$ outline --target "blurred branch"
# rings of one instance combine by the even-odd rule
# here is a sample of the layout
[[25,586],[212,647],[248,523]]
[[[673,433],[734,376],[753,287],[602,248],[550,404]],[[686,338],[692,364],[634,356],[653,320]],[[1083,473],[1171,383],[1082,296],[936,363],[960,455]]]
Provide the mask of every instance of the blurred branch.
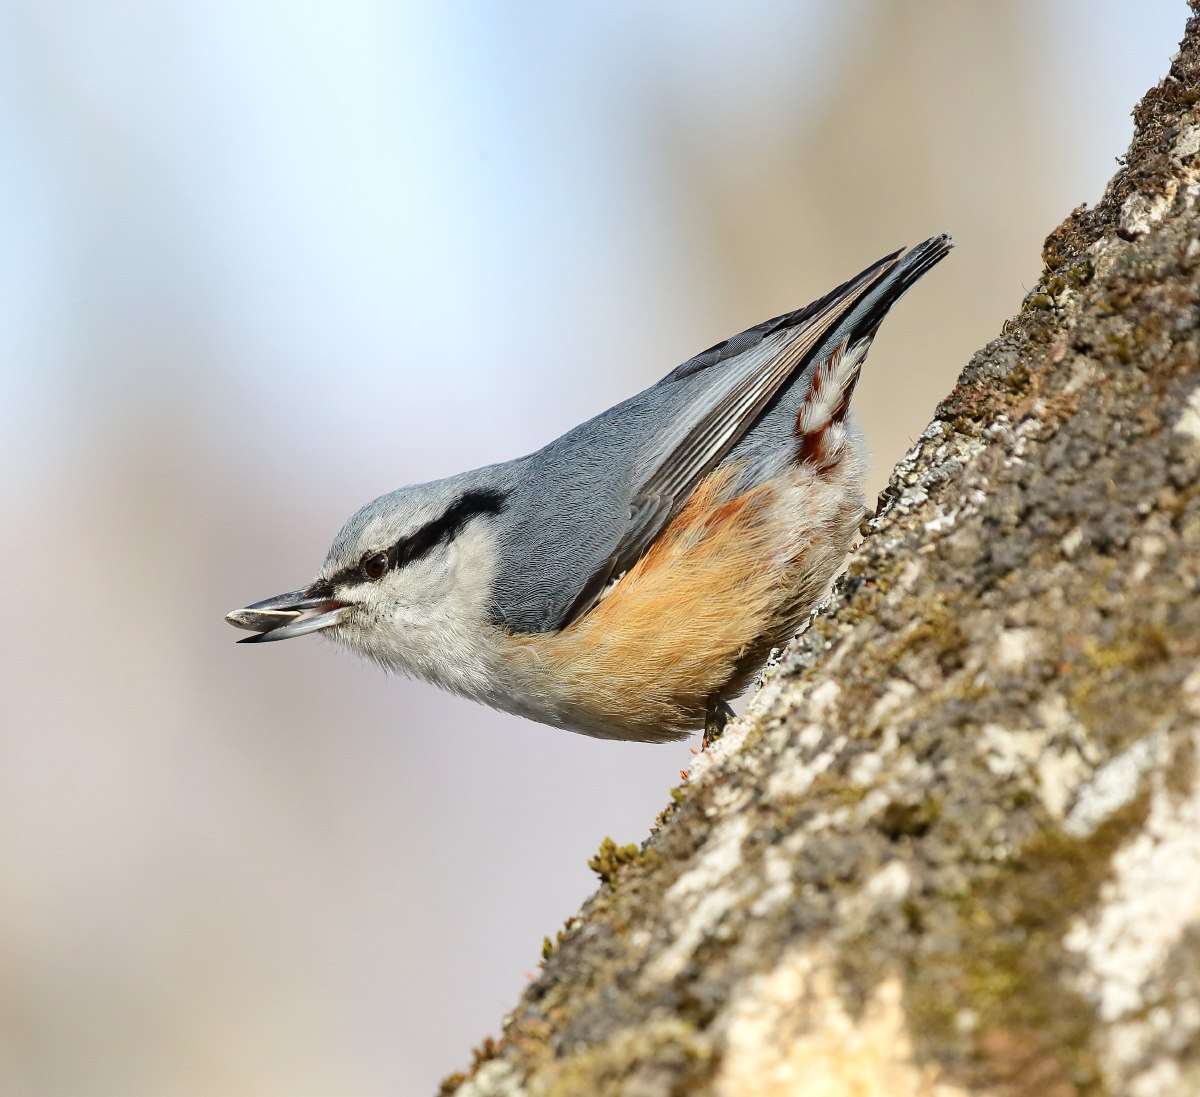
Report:
[[744,719],[698,764],[644,847],[604,857],[605,882],[569,927],[495,1041],[484,1046],[458,1094],[911,1094],[1166,1095],[1200,1093],[1200,640],[1200,233],[1200,19],[1193,17],[1168,77],[1142,99],[1128,156],[1097,209],[1078,209],[1047,239],[1041,281],[999,337],[976,354],[892,479],[872,528],[831,598],[789,650]]

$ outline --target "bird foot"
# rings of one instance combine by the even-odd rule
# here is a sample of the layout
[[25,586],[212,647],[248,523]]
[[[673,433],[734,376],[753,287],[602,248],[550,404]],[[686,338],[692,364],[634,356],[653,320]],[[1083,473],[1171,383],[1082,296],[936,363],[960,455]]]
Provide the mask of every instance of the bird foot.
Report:
[[706,749],[722,735],[729,720],[736,715],[728,703],[719,698],[715,697],[709,699],[706,709],[704,731],[702,741],[702,749]]

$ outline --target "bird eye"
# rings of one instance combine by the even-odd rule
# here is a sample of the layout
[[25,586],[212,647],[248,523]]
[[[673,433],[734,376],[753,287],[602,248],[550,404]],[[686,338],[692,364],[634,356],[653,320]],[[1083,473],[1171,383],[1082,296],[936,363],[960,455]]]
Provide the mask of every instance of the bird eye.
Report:
[[381,579],[388,569],[388,555],[382,552],[365,555],[360,562],[360,571],[366,579],[373,581]]

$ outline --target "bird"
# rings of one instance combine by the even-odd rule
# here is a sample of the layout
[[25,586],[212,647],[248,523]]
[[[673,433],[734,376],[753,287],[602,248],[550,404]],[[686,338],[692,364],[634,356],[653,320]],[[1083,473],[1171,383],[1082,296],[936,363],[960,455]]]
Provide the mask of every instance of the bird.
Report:
[[523,457],[393,491],[361,507],[339,531],[313,583],[230,612],[226,621],[251,633],[242,643],[272,642],[316,632],[394,671],[544,724],[605,739],[668,743],[700,730],[714,738],[733,714],[728,702],[743,692],[769,654],[797,632],[838,572],[862,521],[867,450],[849,405],[870,344],[890,307],[954,247],[945,233],[883,257],[806,307],[764,321],[693,356],[649,387]]

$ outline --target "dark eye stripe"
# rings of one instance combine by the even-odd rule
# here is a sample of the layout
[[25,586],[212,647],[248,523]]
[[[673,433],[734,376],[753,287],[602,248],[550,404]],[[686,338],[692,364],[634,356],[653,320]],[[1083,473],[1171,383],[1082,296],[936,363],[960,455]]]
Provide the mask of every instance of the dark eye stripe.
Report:
[[[492,489],[479,489],[466,492],[447,508],[443,514],[394,544],[387,551],[389,570],[410,564],[426,555],[439,544],[451,542],[472,518],[482,514],[495,514],[503,510],[507,497],[506,493]],[[361,580],[360,566],[356,565],[330,577],[329,584],[335,586],[341,582]]]
[[497,514],[503,507],[506,498],[502,493],[490,490],[479,490],[465,493],[438,518],[428,523],[406,538],[400,540],[388,550],[389,563],[392,568],[403,566],[421,558],[439,544],[451,542],[471,518],[484,513]]

